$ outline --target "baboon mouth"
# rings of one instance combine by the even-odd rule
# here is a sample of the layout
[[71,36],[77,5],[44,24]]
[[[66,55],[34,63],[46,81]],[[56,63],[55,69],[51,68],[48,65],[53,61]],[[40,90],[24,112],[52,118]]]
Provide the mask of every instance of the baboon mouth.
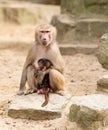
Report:
[[47,45],[47,42],[45,41],[42,42],[43,45]]

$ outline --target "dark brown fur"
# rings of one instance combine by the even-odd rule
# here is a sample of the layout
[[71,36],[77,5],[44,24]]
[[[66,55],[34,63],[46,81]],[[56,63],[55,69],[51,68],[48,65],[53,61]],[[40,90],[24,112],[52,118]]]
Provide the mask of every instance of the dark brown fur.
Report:
[[[47,74],[49,73],[45,74],[44,78],[42,79],[42,83],[40,84],[38,84],[38,93],[40,94],[44,94],[45,96],[45,100],[43,104],[41,106],[43,107],[47,105],[49,101],[49,94],[51,87],[50,88],[49,78],[49,74]],[[40,59],[39,61],[38,59],[38,63],[36,67],[35,65],[36,72],[34,74],[36,79],[38,76],[38,71],[45,71],[51,68],[51,66],[53,66],[51,62],[47,59]]]

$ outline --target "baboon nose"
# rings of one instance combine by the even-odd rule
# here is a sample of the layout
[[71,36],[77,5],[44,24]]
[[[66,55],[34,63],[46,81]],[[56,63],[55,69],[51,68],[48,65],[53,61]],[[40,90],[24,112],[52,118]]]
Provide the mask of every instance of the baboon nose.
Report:
[[45,41],[48,39],[44,38],[42,39]]

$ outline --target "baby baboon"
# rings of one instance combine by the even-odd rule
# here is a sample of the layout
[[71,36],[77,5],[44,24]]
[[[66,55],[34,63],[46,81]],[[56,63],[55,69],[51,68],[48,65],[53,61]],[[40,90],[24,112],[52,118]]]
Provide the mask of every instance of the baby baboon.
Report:
[[[35,70],[36,70],[34,74],[36,79],[39,78],[43,80],[41,82],[36,85],[38,85],[37,87],[38,91],[37,89],[38,94],[45,94],[45,100],[43,104],[42,103],[42,107],[46,106],[48,104],[49,98],[49,92],[52,92],[52,89],[50,85],[49,76],[49,69],[54,65],[47,59],[40,59],[39,61],[38,59],[38,64],[35,65]],[[44,73],[43,78],[40,78],[40,77],[39,73],[42,72]]]

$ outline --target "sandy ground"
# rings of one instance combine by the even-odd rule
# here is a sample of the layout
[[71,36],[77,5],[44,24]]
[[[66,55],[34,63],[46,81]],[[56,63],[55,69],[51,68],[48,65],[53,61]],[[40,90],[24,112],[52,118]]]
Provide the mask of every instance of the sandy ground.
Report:
[[[32,44],[15,44],[9,43],[11,44],[0,42],[0,94],[0,130],[80,130],[75,123],[72,123],[68,121],[67,111],[66,113],[65,111],[62,117],[63,118],[53,120],[39,121],[17,119],[13,119],[9,117],[8,117],[7,113],[8,107],[8,103],[16,94],[18,90],[22,69],[28,50]],[[97,59],[94,55],[90,55],[76,54],[77,55],[69,56],[67,55],[62,57],[65,59],[66,67],[65,75],[66,81],[66,86],[70,91],[72,95],[72,96],[79,95],[85,95],[95,93],[97,93],[96,88],[97,88],[96,83],[100,76],[105,75],[103,74],[108,74],[108,71],[102,68]],[[22,26],[24,27],[14,25],[10,27],[9,25],[5,25],[5,28],[1,31],[0,32],[0,38],[4,38],[6,41],[6,38],[13,38],[18,39],[22,37],[22,35],[27,37],[33,39],[34,35],[34,26]],[[0,25],[0,29],[2,26],[4,25]],[[103,129],[107,130],[108,128]]]

